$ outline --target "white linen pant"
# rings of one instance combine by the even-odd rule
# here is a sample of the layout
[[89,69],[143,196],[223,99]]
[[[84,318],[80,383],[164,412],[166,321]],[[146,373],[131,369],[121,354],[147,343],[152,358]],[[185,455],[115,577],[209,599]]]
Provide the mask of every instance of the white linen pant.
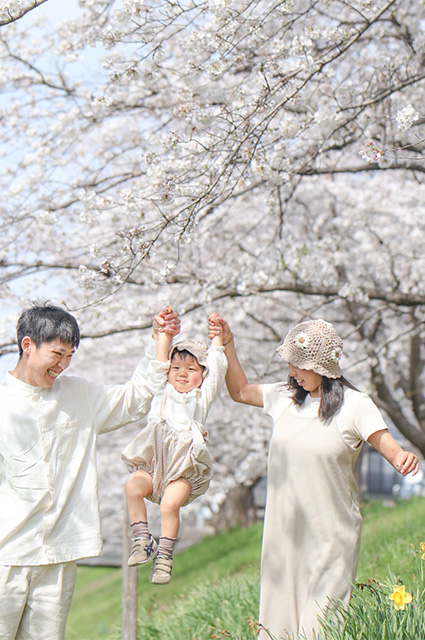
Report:
[[66,623],[71,604],[76,578],[76,562],[69,562],[60,564],[41,566],[0,566],[0,640],[64,640]]

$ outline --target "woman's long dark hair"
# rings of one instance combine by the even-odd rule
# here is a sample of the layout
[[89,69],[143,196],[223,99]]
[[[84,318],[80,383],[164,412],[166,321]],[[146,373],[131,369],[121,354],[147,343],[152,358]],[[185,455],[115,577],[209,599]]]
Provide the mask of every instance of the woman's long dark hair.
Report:
[[[320,397],[319,418],[323,421],[329,420],[335,416],[341,408],[344,398],[344,391],[346,387],[357,391],[356,387],[353,385],[342,376],[336,379],[333,379],[323,376],[320,389]],[[309,392],[299,385],[295,378],[288,376],[287,388],[293,391],[292,399],[296,405],[301,406]]]

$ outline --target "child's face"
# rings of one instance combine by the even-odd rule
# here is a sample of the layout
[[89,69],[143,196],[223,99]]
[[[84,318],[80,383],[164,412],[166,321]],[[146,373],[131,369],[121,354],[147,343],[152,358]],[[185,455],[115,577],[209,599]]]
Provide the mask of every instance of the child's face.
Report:
[[186,393],[201,386],[203,379],[203,367],[199,364],[194,356],[187,356],[183,358],[176,352],[173,357],[168,374],[168,381],[179,393]]

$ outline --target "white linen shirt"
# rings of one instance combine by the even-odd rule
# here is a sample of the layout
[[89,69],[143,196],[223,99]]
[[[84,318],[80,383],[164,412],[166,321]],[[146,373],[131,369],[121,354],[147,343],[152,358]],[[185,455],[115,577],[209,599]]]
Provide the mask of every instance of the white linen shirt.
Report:
[[95,450],[98,434],[114,430],[146,415],[150,407],[152,392],[146,387],[146,363],[142,359],[129,382],[122,385],[102,385],[62,374],[49,389],[23,383],[8,372],[0,385],[0,565],[45,565],[65,562],[101,555],[102,542],[98,501]]

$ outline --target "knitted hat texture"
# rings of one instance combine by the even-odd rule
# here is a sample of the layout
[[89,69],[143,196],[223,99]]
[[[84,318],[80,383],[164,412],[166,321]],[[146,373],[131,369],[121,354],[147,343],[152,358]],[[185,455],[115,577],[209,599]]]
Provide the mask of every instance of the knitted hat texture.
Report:
[[186,350],[195,357],[199,364],[204,367],[207,367],[207,355],[208,349],[206,345],[201,342],[192,340],[183,340],[173,345],[170,355],[170,360],[175,352]]
[[300,369],[311,370],[323,376],[335,379],[342,376],[342,371],[339,365],[339,361],[343,350],[343,343],[332,324],[321,319],[303,322],[298,324],[289,331],[282,345],[277,348],[277,353],[287,362]]

